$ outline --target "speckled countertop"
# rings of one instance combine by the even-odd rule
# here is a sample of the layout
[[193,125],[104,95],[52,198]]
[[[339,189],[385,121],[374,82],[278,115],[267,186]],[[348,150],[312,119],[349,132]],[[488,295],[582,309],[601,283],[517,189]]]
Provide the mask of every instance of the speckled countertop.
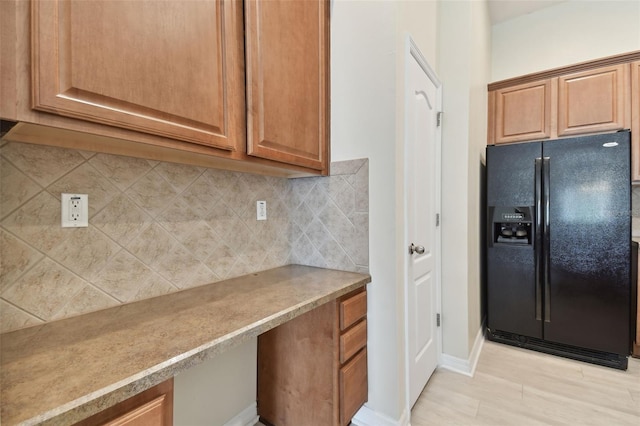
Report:
[[0,418],[3,425],[24,424],[71,424],[157,384],[198,363],[279,325],[322,304],[335,299],[370,282],[370,275],[294,265],[289,265],[163,296],[0,335]]

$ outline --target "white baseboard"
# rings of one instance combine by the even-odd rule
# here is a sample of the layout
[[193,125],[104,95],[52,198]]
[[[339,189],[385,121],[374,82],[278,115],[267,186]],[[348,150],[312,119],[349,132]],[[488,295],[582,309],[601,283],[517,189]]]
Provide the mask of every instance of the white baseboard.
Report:
[[400,419],[395,420],[385,415],[375,411],[365,404],[356,414],[352,420],[352,424],[356,426],[409,426],[408,412],[404,411]]
[[259,421],[259,417],[257,414],[257,406],[256,402],[254,402],[251,404],[241,412],[225,423],[224,426],[254,426]]
[[441,364],[438,366],[452,371],[472,377],[475,371],[484,341],[484,332],[485,328],[483,324],[478,331],[471,353],[468,359],[463,359],[444,354],[441,355]]

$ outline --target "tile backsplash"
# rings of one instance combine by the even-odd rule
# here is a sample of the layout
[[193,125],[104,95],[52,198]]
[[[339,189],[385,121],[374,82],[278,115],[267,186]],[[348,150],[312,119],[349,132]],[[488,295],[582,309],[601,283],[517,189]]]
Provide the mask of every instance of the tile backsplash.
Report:
[[[249,273],[293,263],[355,271],[368,271],[368,163],[366,159],[332,163],[332,176],[295,179],[290,180],[111,155],[5,141],[0,150],[0,329],[4,332],[122,304]],[[89,194],[89,228],[60,228],[60,194],[65,192]],[[267,202],[267,221],[256,221],[256,203],[259,199]]]

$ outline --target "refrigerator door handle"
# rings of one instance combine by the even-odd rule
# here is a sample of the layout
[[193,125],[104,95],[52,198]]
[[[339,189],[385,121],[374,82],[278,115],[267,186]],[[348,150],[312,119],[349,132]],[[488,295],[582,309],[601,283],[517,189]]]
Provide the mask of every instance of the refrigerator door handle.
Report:
[[550,277],[550,216],[550,157],[544,157],[542,169],[543,173],[542,189],[543,193],[543,222],[543,236],[544,246],[542,251],[543,255],[544,298],[545,302],[544,315],[544,322],[551,322],[551,310]]
[[535,267],[535,317],[538,321],[542,320],[542,276],[543,272],[542,257],[542,234],[543,230],[542,219],[542,158],[535,158],[535,224],[534,245]]

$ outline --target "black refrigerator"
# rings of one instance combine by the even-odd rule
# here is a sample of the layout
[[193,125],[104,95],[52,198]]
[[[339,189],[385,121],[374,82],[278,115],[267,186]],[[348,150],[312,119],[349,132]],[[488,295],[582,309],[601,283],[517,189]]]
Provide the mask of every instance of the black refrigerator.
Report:
[[630,132],[621,132],[573,138],[487,147],[486,157],[487,169],[487,321],[488,339],[625,370],[631,346],[632,274],[630,153]]

